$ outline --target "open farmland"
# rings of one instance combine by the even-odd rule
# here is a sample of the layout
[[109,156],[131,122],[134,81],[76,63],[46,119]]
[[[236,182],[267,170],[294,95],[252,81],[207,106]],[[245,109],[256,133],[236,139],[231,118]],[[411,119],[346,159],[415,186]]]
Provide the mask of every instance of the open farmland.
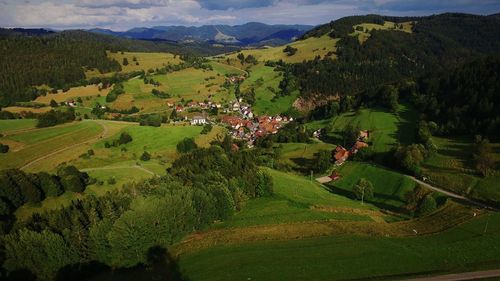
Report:
[[365,23],[359,24],[354,26],[354,32],[349,35],[353,36],[357,36],[359,41],[361,44],[365,42],[369,39],[371,35],[370,32],[373,30],[384,30],[399,31],[408,33],[412,33],[413,23],[411,22],[393,23],[395,22],[385,21],[383,25],[379,24],[371,23]]
[[[185,276],[194,280],[297,280],[337,280],[352,279],[401,280],[417,275],[439,274],[472,270],[494,268],[500,266],[500,248],[496,242],[500,229],[500,217],[497,213],[480,217],[441,233],[431,235],[397,238],[397,237],[344,234],[305,239],[243,242],[236,244],[223,244],[199,251],[186,254],[180,256],[180,267]],[[226,270],[233,267],[239,270]],[[484,231],[488,223],[488,231]]]
[[86,86],[83,86],[70,88],[66,93],[61,90],[59,90],[57,94],[48,93],[44,96],[40,96],[34,101],[40,103],[49,104],[52,99],[58,103],[60,103],[72,99],[76,100],[78,97],[82,98],[89,97],[106,96],[110,90],[109,88],[100,90],[97,85],[90,85]]
[[[318,38],[313,37],[303,40],[293,42],[287,45],[298,49],[296,53],[292,57],[283,52],[284,46],[274,47],[265,47],[261,49],[255,49],[243,50],[242,52],[245,56],[252,55],[259,61],[263,62],[266,61],[277,61],[282,60],[288,63],[294,63],[301,62],[304,60],[311,60],[318,56],[322,58],[329,55],[333,58],[335,57],[334,53],[336,50],[336,44],[338,40],[326,35]],[[232,60],[236,60],[237,53],[226,56]]]
[[274,115],[282,113],[291,108],[293,103],[299,95],[298,90],[287,96],[275,98],[275,97],[280,90],[278,86],[282,78],[282,74],[275,71],[273,67],[265,66],[261,62],[260,64],[250,67],[250,77],[241,84],[241,91],[249,90],[253,88],[255,92],[256,101],[254,105],[254,110],[257,115]]

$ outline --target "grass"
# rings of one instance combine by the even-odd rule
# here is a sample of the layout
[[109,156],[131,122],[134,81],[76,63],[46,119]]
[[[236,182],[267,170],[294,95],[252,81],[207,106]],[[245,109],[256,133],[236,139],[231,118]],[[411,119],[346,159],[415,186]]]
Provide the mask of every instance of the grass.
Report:
[[1,109],[4,111],[7,111],[13,113],[21,113],[25,112],[40,113],[44,113],[50,111],[52,108],[48,106],[44,107],[37,108],[33,107],[12,106],[11,106]]
[[11,168],[18,168],[31,161],[59,149],[70,146],[78,142],[95,137],[103,130],[101,126],[94,122],[78,122],[65,125],[41,129],[35,129],[8,136],[6,138],[19,144],[18,150],[0,155],[0,169]]
[[[180,256],[180,267],[185,276],[191,280],[316,280],[377,279],[381,280],[402,279],[417,275],[436,274],[500,267],[500,245],[496,243],[500,230],[500,215],[493,214],[489,216],[483,216],[472,221],[438,234],[412,237],[397,238],[378,236],[338,235],[317,238],[282,241],[267,241],[249,242],[233,245],[220,245],[196,252]],[[488,231],[484,233],[485,223],[489,224]]]
[[[395,22],[385,21],[383,25],[371,23],[364,23],[353,26],[354,32],[349,35],[353,36],[357,36],[361,44],[367,41],[371,35],[370,32],[373,30],[388,30],[399,31],[408,33],[412,33],[413,26],[412,22],[405,22],[401,23],[402,29],[399,28]],[[363,32],[355,29],[359,27],[363,27]]]
[[[277,61],[282,60],[288,63],[296,63],[301,62],[304,60],[311,60],[318,56],[323,58],[330,52],[335,52],[338,39],[333,39],[326,35],[318,38],[313,37],[303,40],[293,42],[287,45],[297,48],[297,52],[292,57],[283,52],[285,46],[269,47],[258,49],[243,50],[242,52],[246,57],[250,54],[256,57],[256,59],[262,62],[270,60],[271,61]],[[237,53],[225,56],[235,61]],[[335,55],[331,56],[335,58]]]
[[317,153],[322,150],[327,150],[332,151],[336,146],[328,143],[319,142],[315,142],[310,144],[302,143],[284,143],[280,145],[281,149],[280,162],[289,165],[295,170],[308,174],[314,165],[314,158]]
[[333,128],[326,137],[326,141],[337,144],[344,145],[341,134],[345,129],[349,125],[360,128],[362,130],[370,130],[371,134],[369,141],[372,143],[373,148],[376,153],[381,153],[388,152],[397,141],[403,144],[410,144],[414,142],[415,136],[415,129],[417,117],[417,113],[410,107],[404,104],[400,104],[397,115],[392,113],[385,109],[378,108],[370,109],[362,109],[355,112],[344,113],[338,116],[328,120],[322,120],[309,123],[307,126],[312,129],[317,129],[327,127]]
[[[274,186],[274,195],[270,197],[253,199],[246,202],[241,211],[223,223],[217,224],[214,227],[219,229],[222,228],[245,227],[259,225],[279,224],[310,221],[348,220],[353,221],[371,221],[370,217],[363,213],[350,210],[360,208],[368,210],[369,206],[362,206],[357,202],[341,196],[332,193],[322,186],[314,181],[312,182],[304,177],[269,169],[265,169],[273,178]],[[325,211],[327,207],[331,211]]]
[[[433,155],[424,162],[424,173],[435,185],[466,195],[482,200],[489,201],[500,201],[500,189],[497,185],[500,180],[500,173],[496,169],[491,176],[484,178],[478,175],[474,169],[471,152],[472,144],[472,137],[457,137],[451,138],[433,137],[433,141],[438,148],[437,154]],[[493,156],[497,164],[500,160],[500,144],[493,143]]]
[[286,111],[291,107],[293,103],[298,97],[299,93],[297,91],[288,96],[280,97],[273,101],[275,94],[280,91],[278,87],[282,78],[282,74],[274,71],[274,68],[266,66],[261,63],[250,69],[250,77],[244,81],[241,86],[241,90],[245,91],[253,88],[255,92],[256,102],[254,105],[254,110],[257,115],[274,115],[282,113]]
[[352,196],[352,188],[360,178],[365,178],[373,184],[374,190],[374,198],[370,202],[380,208],[398,212],[405,203],[405,194],[413,189],[415,185],[414,181],[401,174],[378,167],[371,164],[349,161],[336,170],[341,174],[342,178],[337,181],[327,184],[332,187],[334,191],[347,196]]
[[53,94],[49,93],[44,96],[40,96],[35,99],[35,102],[49,104],[51,100],[55,100],[58,104],[66,101],[70,99],[75,99],[75,100],[79,97],[83,98],[86,97],[95,97],[99,95],[104,97],[110,92],[110,88],[99,90],[98,85],[90,85],[86,86],[76,87],[71,88],[66,92],[59,90],[57,94]]
[[37,123],[37,119],[16,119],[12,120],[0,120],[0,132],[3,134],[8,134],[14,131],[32,129],[34,129]]
[[[154,69],[163,67],[169,64],[173,65],[178,64],[182,62],[179,56],[174,55],[169,53],[154,53],[132,52],[125,52],[122,55],[121,52],[115,53],[108,52],[108,57],[112,58],[119,62],[122,67],[122,72],[127,72],[140,71],[142,70],[147,71],[150,69]],[[127,57],[129,64],[125,66],[123,64],[123,59]],[[135,56],[139,65],[136,65],[136,61],[132,61]]]

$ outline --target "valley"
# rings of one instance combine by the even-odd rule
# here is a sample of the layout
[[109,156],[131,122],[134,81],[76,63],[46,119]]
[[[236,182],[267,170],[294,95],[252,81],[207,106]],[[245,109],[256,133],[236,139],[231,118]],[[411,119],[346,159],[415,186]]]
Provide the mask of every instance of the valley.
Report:
[[[99,54],[99,64],[92,58],[78,66],[74,76],[58,80],[44,75],[24,89],[21,82],[8,84],[23,96],[1,98],[0,143],[7,151],[0,153],[0,193],[4,273],[28,270],[42,280],[69,280],[87,269],[95,274],[82,275],[82,280],[122,280],[155,276],[163,280],[393,280],[499,268],[500,202],[500,144],[498,136],[498,81],[483,74],[499,70],[500,37],[478,39],[474,46],[441,30],[459,20],[465,33],[471,32],[480,20],[499,27],[499,18],[445,14],[431,17],[406,17],[360,16],[345,18],[302,32],[299,39],[272,45],[238,46],[238,50],[206,55],[149,50],[139,51],[98,43],[90,46]],[[142,32],[154,32],[153,37],[172,31],[160,27]],[[229,41],[229,27],[214,36]],[[107,39],[131,35],[127,32],[113,34]],[[91,37],[112,31],[94,30]],[[426,45],[411,45],[424,37]],[[444,190],[459,196],[449,196],[436,190]],[[61,68],[71,69],[62,58]],[[10,44],[24,37],[8,38]],[[42,250],[31,253],[30,246]]]

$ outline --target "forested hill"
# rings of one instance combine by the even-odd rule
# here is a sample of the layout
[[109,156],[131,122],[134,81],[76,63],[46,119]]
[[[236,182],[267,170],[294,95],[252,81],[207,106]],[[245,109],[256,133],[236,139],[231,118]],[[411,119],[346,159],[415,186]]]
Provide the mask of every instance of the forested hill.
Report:
[[[300,80],[303,97],[309,97],[313,95],[355,95],[375,88],[380,85],[397,82],[403,79],[413,79],[429,72],[441,73],[483,55],[495,54],[500,52],[500,19],[496,17],[467,15],[463,14],[442,14],[442,15],[418,18],[374,16],[376,15],[348,17],[317,27],[303,37],[320,36],[327,34],[332,37],[341,39],[337,44],[337,60],[317,60],[295,65],[293,70]],[[397,23],[409,22],[413,25],[412,32],[403,32],[392,30],[373,30],[369,32],[370,37],[364,42],[360,43],[354,33],[354,26],[363,23],[383,25],[386,20]]]
[[0,90],[0,106],[10,105],[19,101],[28,101],[34,99],[38,93],[32,86],[45,84],[55,88],[62,88],[78,82],[85,78],[84,69],[96,69],[102,72],[119,71],[120,67],[119,63],[106,57],[106,50],[123,51],[162,51],[180,54],[185,53],[208,55],[226,52],[232,50],[230,47],[218,48],[207,45],[193,44],[182,44],[160,41],[148,41],[124,39],[82,31],[44,32],[37,30],[16,30],[0,29]]

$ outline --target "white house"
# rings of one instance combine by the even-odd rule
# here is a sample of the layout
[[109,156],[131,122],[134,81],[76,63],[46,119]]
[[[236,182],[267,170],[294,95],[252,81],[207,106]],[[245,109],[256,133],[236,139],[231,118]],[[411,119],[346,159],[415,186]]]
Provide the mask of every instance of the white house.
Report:
[[194,116],[191,121],[191,125],[203,125],[207,124],[207,121],[205,117],[201,116]]

